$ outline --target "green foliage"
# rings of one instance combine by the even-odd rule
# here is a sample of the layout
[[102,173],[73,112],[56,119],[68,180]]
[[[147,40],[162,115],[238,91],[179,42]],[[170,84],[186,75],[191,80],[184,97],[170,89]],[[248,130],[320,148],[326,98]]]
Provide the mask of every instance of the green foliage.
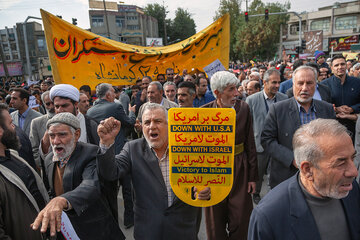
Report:
[[230,17],[230,59],[232,59],[236,58],[237,53],[236,55],[235,49],[231,46],[234,46],[236,43],[236,36],[234,33],[238,30],[237,21],[240,16],[241,10],[241,0],[221,0],[220,3],[219,9],[217,10],[215,14],[214,21],[215,21],[222,16],[227,13],[229,13]]
[[[245,21],[244,12],[240,10],[240,1],[234,0],[221,0],[219,9],[216,13],[215,18],[219,17],[225,13],[229,12],[231,19],[230,54],[230,59],[235,60],[239,59],[244,60],[249,60],[254,58],[261,59],[270,59],[275,55],[278,49],[277,44],[278,46],[280,35],[280,25],[286,23],[288,16],[284,14],[282,15],[270,15],[269,20],[265,20],[265,16],[257,17],[250,17],[247,23]],[[249,15],[264,14],[266,8],[270,13],[281,12],[287,12],[290,8],[290,2],[283,4],[276,2],[264,4],[261,0],[253,0],[248,10]]]
[[164,35],[164,21],[167,21],[168,23],[168,19],[166,19],[166,16],[168,12],[166,8],[166,7],[163,6],[157,3],[153,3],[155,4],[147,4],[145,8],[144,9],[144,13],[157,19],[158,23],[159,35],[159,37],[163,38],[163,42],[165,42]]
[[152,4],[147,4],[144,9],[144,13],[157,19],[158,21],[159,37],[163,37],[163,42],[165,43],[164,20],[166,24],[166,30],[168,38],[168,43],[180,41],[185,39],[195,34],[196,30],[195,31],[196,26],[190,12],[186,9],[178,8],[175,13],[175,17],[173,20],[165,18],[168,12],[167,8],[157,3]]
[[196,28],[195,22],[192,18],[190,13],[186,10],[181,8],[177,8],[174,19],[171,23],[171,27],[168,32],[168,36],[170,37],[170,42],[174,41],[183,40],[195,34],[196,32],[195,28]]

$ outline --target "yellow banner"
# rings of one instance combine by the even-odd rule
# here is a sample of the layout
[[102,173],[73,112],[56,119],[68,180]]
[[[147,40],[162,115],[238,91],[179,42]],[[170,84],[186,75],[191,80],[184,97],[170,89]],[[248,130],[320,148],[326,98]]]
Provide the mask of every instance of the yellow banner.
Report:
[[[194,206],[203,207],[215,205],[221,201],[230,193],[233,182],[233,174],[235,134],[235,128],[236,114],[234,109],[230,108],[171,108],[168,113],[169,131],[169,149],[170,181],[174,193],[183,201],[188,204]],[[200,190],[210,186],[211,192],[211,200],[202,200],[194,199],[193,190],[193,186]]]
[[200,32],[183,41],[172,45],[161,47],[145,47],[126,44],[105,38],[75,26],[41,9],[41,13],[45,31],[46,41],[54,79],[56,84],[63,83],[71,84],[78,88],[85,84],[93,88],[99,83],[106,82],[115,85],[126,85],[135,84],[136,80],[145,76],[150,76],[154,79],[157,74],[164,73],[167,68],[173,68],[176,73],[181,73],[183,69],[189,69],[196,68],[201,70],[218,58],[226,68],[229,62],[229,15],[225,15],[221,18]]

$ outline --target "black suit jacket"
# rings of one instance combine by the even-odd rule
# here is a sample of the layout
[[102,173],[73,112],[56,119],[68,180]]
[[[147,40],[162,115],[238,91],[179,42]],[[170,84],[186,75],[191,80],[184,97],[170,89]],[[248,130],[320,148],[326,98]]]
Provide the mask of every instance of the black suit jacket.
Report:
[[[90,144],[78,142],[74,151],[65,167],[63,178],[63,186],[64,192],[61,196],[68,200],[72,206],[72,210],[66,212],[76,232],[81,239],[125,239],[125,238],[111,212],[105,196],[101,192],[100,185],[96,169],[96,155],[98,150],[97,146]],[[53,155],[52,152],[45,158],[45,163],[51,190],[51,195],[55,198],[54,185],[54,173],[56,170],[56,164],[52,161]]]
[[143,137],[126,143],[120,154],[116,155],[114,160],[114,148],[113,146],[103,154],[99,154],[97,162],[99,175],[110,181],[117,179],[128,173],[131,173],[134,192],[135,192],[134,210],[135,214],[134,223],[134,235],[135,239],[158,240],[195,240],[197,233],[196,224],[198,208],[186,204],[176,197],[175,197],[171,206],[168,206],[167,192],[164,180],[159,165],[158,160]]
[[[331,100],[331,92],[329,87],[322,84],[317,84],[317,88],[321,97],[322,100],[328,102],[328,103],[332,103]],[[293,89],[292,87],[286,91],[286,95],[287,94],[289,98],[293,97]]]
[[[272,188],[295,174],[298,170],[292,164],[294,158],[292,145],[292,141],[294,133],[301,125],[298,107],[296,101],[292,96],[292,98],[278,102],[270,106],[269,111],[266,117],[264,127],[261,138],[261,143],[265,151],[269,153],[271,157],[270,186]],[[335,119],[335,113],[332,105],[324,101],[314,100],[313,101],[316,112],[316,118]]]

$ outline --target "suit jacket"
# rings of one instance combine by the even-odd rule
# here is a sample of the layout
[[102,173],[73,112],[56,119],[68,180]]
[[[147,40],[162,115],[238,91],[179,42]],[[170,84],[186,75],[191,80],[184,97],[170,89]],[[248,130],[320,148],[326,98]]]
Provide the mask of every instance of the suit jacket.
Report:
[[34,159],[30,141],[29,138],[21,128],[17,126],[15,126],[16,134],[20,142],[20,146],[18,150],[19,155],[36,171],[36,165]]
[[[270,108],[265,120],[265,125],[261,137],[261,143],[265,151],[267,151],[271,157],[270,188],[274,187],[283,181],[289,178],[296,173],[297,169],[292,164],[294,158],[292,145],[292,141],[294,133],[301,125],[297,103],[294,97],[274,104]],[[313,103],[316,111],[316,118],[335,119],[335,113],[332,105],[326,102],[313,99]]]
[[[22,130],[26,133],[27,136],[31,135],[30,134],[30,126],[33,119],[38,117],[41,116],[42,116],[42,114],[30,108],[28,113],[25,119]],[[13,122],[16,126],[19,126],[19,111],[17,110],[13,112],[12,111],[11,115]]]
[[[96,169],[96,155],[98,150],[97,146],[90,144],[78,142],[75,149],[65,167],[63,178],[63,184],[64,194],[60,195],[70,202],[72,209],[66,212],[76,232],[81,239],[125,239],[115,220],[111,214],[110,209],[105,197],[101,193],[100,185]],[[45,163],[52,197],[55,197],[54,184],[54,174],[56,170],[56,165],[52,160],[53,154],[51,151],[45,159]]]
[[99,175],[110,181],[115,180],[131,172],[133,187],[135,195],[134,202],[134,235],[135,239],[160,240],[173,240],[196,239],[197,232],[196,228],[197,212],[197,208],[188,205],[175,197],[171,206],[168,205],[167,191],[157,158],[152,151],[144,138],[140,138],[126,143],[120,154],[116,155],[114,161],[114,148],[113,146],[103,154],[99,154],[97,162]]
[[[254,94],[246,98],[246,103],[249,105],[251,114],[252,114],[253,124],[254,134],[256,147],[256,151],[260,153],[264,151],[264,150],[261,144],[261,134],[264,127],[266,115],[267,115],[267,109],[265,104],[264,91],[260,91],[260,92]],[[276,102],[278,102],[287,99],[288,97],[284,94],[280,92],[277,92],[275,96]]]
[[[320,240],[320,235],[314,218],[298,182],[298,173],[296,175],[287,180],[269,192],[261,201],[258,206],[254,209],[250,219],[250,224],[248,234],[248,240],[276,240]],[[348,196],[340,200],[342,204],[349,229],[351,240],[360,239],[360,223],[359,219],[360,213],[360,199],[359,186],[354,180],[353,185],[353,189]]]
[[45,133],[46,129],[46,124],[47,122],[50,118],[48,114],[41,116],[34,119],[33,120],[31,124],[30,134],[29,136],[31,143],[33,153],[37,166],[41,166],[40,162],[40,158],[39,149],[40,143]]
[[123,147],[125,143],[125,139],[124,128],[131,128],[134,126],[136,118],[133,112],[130,113],[129,118],[126,114],[124,109],[122,105],[114,102],[110,102],[104,99],[99,99],[87,112],[87,116],[92,118],[99,122],[109,117],[113,117],[121,122],[121,129],[115,140],[115,148],[116,154],[120,153],[120,152]]
[[[328,103],[332,103],[331,94],[330,88],[328,86],[321,84],[317,84],[317,90],[318,90],[322,100],[328,102]],[[292,87],[286,91],[286,95],[287,94],[289,98],[293,97],[293,89]]]

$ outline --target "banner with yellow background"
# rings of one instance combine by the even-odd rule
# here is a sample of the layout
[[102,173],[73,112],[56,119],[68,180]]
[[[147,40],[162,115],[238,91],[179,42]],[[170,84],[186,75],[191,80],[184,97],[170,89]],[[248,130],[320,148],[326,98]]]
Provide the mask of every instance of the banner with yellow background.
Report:
[[105,82],[115,85],[128,85],[135,84],[136,80],[145,76],[150,76],[154,79],[157,74],[164,73],[167,68],[173,68],[176,73],[181,73],[183,69],[189,69],[196,68],[201,71],[208,65],[218,59],[224,66],[228,66],[229,60],[229,15],[225,15],[203,30],[187,39],[172,45],[161,47],[145,47],[126,44],[105,38],[75,26],[41,9],[41,13],[44,27],[50,62],[52,67],[53,76],[56,84],[64,83],[71,84],[78,88],[83,85],[88,85],[93,88],[98,84]]

